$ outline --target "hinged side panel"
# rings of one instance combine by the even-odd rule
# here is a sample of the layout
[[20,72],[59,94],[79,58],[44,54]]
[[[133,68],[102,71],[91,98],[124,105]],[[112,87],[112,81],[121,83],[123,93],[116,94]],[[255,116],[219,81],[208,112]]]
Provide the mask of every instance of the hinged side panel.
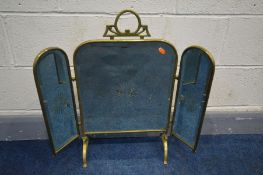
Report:
[[189,146],[195,151],[199,138],[206,108],[215,67],[212,57],[205,49],[198,47],[193,46],[186,49],[183,54],[181,60],[179,78],[177,87],[177,91],[175,105],[175,109],[173,122],[173,130],[172,134],[180,140]]
[[35,81],[37,88],[40,101],[45,122],[51,145],[53,149],[53,153],[55,154],[61,150],[79,136],[77,124],[77,116],[76,112],[72,86],[71,79],[69,63],[67,56],[63,50],[56,48],[49,48],[41,52],[36,58],[33,67]]

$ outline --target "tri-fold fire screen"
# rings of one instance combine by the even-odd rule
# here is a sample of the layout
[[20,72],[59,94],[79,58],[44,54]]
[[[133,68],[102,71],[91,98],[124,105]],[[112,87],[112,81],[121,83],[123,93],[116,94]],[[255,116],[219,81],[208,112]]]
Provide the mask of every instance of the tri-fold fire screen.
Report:
[[[124,10],[118,14],[114,24],[106,26],[105,37],[110,37],[110,40],[96,40],[84,42],[77,47],[74,54],[74,64],[75,78],[71,77],[69,61],[65,52],[59,48],[48,48],[42,51],[36,58],[33,66],[34,76],[48,134],[54,154],[56,154],[77,138],[82,138],[83,144],[83,167],[87,166],[86,158],[89,136],[103,134],[116,134],[145,133],[152,132],[160,135],[163,143],[164,155],[164,164],[167,164],[168,156],[168,136],[175,137],[190,147],[194,152],[197,147],[213,77],[215,66],[212,56],[204,48],[197,46],[191,46],[184,51],[181,58],[179,76],[175,76],[178,62],[177,51],[173,45],[166,41],[158,39],[143,39],[150,36],[147,25],[142,25],[138,15],[130,10]],[[125,13],[132,13],[138,19],[138,28],[134,31],[127,30],[121,31],[118,27],[118,19]],[[80,113],[78,118],[73,90],[72,81],[76,81]],[[114,37],[140,37],[140,39],[115,40]],[[173,111],[172,107],[175,81],[178,81]]]

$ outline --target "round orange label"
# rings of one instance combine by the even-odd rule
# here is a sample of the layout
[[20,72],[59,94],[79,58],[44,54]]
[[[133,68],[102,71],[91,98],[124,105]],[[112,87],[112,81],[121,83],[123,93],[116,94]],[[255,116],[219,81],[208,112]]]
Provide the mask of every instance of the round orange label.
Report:
[[166,50],[161,47],[159,49],[159,53],[163,55],[167,54],[166,53]]

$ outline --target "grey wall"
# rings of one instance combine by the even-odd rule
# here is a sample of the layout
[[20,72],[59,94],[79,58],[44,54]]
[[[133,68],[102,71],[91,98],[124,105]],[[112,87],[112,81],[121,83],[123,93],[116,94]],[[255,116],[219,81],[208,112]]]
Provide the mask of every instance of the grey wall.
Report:
[[[226,119],[234,122],[233,126],[248,127],[239,122],[251,121],[249,119],[239,120],[232,119],[228,113],[244,116],[248,113],[257,113],[257,118],[263,118],[263,77],[263,32],[263,0],[203,0],[199,1],[191,0],[165,0],[161,1],[147,0],[130,0],[126,1],[118,0],[113,0],[101,3],[103,1],[79,0],[66,1],[62,0],[50,0],[46,1],[34,0],[15,0],[11,1],[5,0],[0,0],[0,120],[10,122],[12,127],[8,127],[1,123],[1,134],[7,135],[18,130],[20,121],[31,127],[31,122],[37,121],[40,127],[42,121],[40,107],[33,79],[32,68],[33,60],[40,50],[47,47],[56,46],[65,50],[69,57],[72,65],[72,57],[74,50],[80,42],[92,39],[101,39],[106,24],[112,24],[117,13],[123,9],[130,8],[141,14],[142,22],[148,25],[153,38],[164,38],[175,45],[180,56],[184,49],[192,44],[204,46],[213,53],[216,61],[216,69],[214,81],[208,106],[208,112],[219,113],[222,118],[221,125],[227,125]],[[122,21],[124,25],[134,26],[132,17],[128,16]],[[217,114],[209,117],[213,121],[218,119]],[[215,133],[208,126],[207,133]],[[35,135],[31,137],[38,138]]]

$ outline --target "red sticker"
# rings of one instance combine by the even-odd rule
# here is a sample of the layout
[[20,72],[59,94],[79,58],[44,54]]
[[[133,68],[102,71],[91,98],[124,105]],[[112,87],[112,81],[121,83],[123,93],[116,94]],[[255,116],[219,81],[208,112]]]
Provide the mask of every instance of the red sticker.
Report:
[[167,54],[166,53],[166,50],[161,47],[159,49],[159,53],[163,55]]

